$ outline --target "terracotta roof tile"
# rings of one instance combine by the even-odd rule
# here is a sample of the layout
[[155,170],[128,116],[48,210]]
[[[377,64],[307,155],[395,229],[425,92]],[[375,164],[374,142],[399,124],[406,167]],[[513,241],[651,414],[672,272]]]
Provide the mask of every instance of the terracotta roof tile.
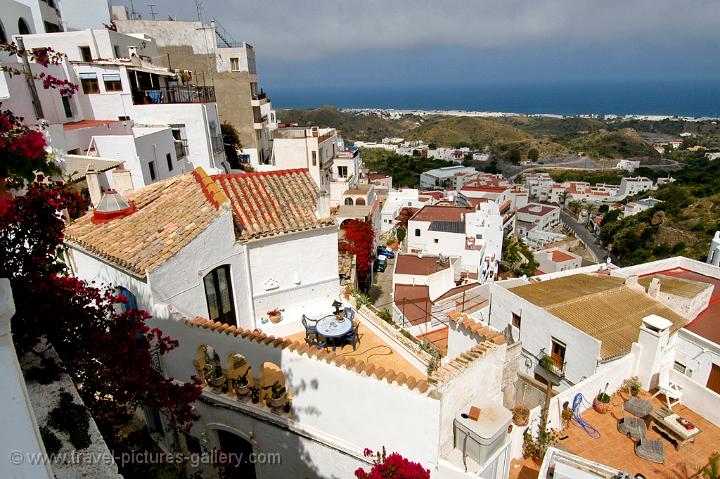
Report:
[[137,209],[133,214],[101,224],[92,224],[92,211],[68,225],[65,231],[66,241],[83,249],[94,255],[116,264],[138,276],[153,270],[172,257],[190,242],[224,211],[219,202],[210,200],[202,183],[208,176],[199,168],[192,173],[174,177],[145,187],[128,196],[128,200],[134,202]]
[[219,175],[212,176],[230,200],[234,214],[235,224],[241,240],[271,236],[312,229],[332,224],[332,218],[316,219],[317,187],[306,169],[291,169],[274,171]]

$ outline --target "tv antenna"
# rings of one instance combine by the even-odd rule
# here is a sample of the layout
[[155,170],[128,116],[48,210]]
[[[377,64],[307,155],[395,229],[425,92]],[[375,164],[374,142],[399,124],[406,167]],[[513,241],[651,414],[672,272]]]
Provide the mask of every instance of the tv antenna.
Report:
[[141,19],[141,15],[134,9],[134,4],[133,0],[130,0],[130,19],[133,20],[137,20]]
[[202,25],[203,22],[202,14],[204,7],[203,0],[195,0],[197,14],[198,20]]
[[156,19],[156,13],[154,9],[156,6],[156,4],[148,4],[148,9],[149,7],[151,17],[154,22]]

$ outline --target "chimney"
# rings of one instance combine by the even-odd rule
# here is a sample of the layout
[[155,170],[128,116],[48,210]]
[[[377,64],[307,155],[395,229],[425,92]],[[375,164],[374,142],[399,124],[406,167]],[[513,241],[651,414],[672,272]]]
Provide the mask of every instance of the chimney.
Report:
[[119,194],[124,195],[134,190],[134,187],[130,170],[117,168],[112,171],[113,182],[114,188]]
[[128,216],[136,211],[136,207],[133,201],[129,203],[119,194],[113,189],[106,191],[101,200],[93,212],[92,223],[96,224],[103,223]]
[[86,172],[86,181],[89,192],[92,205],[95,206],[99,204],[102,198],[103,193],[99,181],[99,173],[91,166],[89,166]]
[[625,280],[625,285],[637,291],[640,291],[645,292],[645,289],[638,282],[638,276],[636,275],[630,275],[632,276],[628,276]]
[[651,282],[648,288],[647,293],[650,297],[654,299],[658,299],[658,297],[660,290],[661,284],[659,279],[657,278],[652,278]]
[[317,194],[316,215],[317,219],[321,219],[330,217],[330,196],[328,192],[324,190],[319,190]]
[[639,335],[637,342],[641,347],[637,367],[638,375],[643,385],[644,389],[649,390],[653,388],[657,385],[657,376],[662,368],[671,367],[674,356],[674,350],[673,343],[670,336],[670,330],[672,323],[668,320],[654,314],[644,317],[640,328]]

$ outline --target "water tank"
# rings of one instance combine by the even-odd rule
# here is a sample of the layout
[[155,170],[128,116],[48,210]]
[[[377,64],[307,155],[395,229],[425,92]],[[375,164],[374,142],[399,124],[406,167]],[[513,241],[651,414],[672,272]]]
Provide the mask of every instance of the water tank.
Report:
[[[505,444],[509,426],[512,416],[511,412],[499,404],[489,403],[480,403],[470,406],[456,415],[454,423],[454,447],[463,452],[463,461],[469,457],[479,465],[485,464],[489,458]],[[474,406],[480,410],[477,420],[473,420],[469,410]]]

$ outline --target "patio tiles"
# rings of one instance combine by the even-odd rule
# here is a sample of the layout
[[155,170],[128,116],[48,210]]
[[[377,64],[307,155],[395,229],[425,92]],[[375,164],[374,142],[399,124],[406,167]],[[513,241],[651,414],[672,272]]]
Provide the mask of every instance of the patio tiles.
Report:
[[[606,414],[599,414],[591,408],[582,414],[583,420],[595,427],[600,433],[600,438],[594,439],[585,433],[581,427],[574,423],[560,435],[568,437],[560,441],[560,445],[570,452],[596,462],[635,474],[640,472],[648,478],[658,478],[689,479],[698,476],[698,471],[705,466],[711,453],[720,450],[720,428],[707,421],[690,409],[681,405],[674,406],[673,411],[686,418],[703,430],[694,442],[677,451],[673,444],[653,430],[649,430],[645,436],[651,439],[661,439],[664,445],[665,457],[665,464],[655,464],[640,458],[634,453],[634,442],[617,431],[617,420],[623,416],[622,404],[626,396],[615,394],[611,403],[611,410]],[[512,461],[510,472],[510,479],[523,479],[531,477],[537,477],[540,467],[530,459]],[[662,402],[656,398],[652,400],[654,408],[662,407]],[[642,399],[649,399],[650,394],[641,393]]]
[[[427,375],[415,367],[399,354],[392,349],[389,345],[378,336],[372,332],[361,322],[359,328],[359,333],[360,341],[357,345],[357,349],[354,351],[351,345],[344,345],[342,348],[338,347],[335,351],[337,355],[362,361],[369,365],[373,365],[387,369],[391,369],[397,373],[403,373],[409,377],[413,377],[417,380],[427,380]],[[288,339],[304,341],[305,335],[304,331],[288,336]],[[332,347],[327,349],[332,352]]]

